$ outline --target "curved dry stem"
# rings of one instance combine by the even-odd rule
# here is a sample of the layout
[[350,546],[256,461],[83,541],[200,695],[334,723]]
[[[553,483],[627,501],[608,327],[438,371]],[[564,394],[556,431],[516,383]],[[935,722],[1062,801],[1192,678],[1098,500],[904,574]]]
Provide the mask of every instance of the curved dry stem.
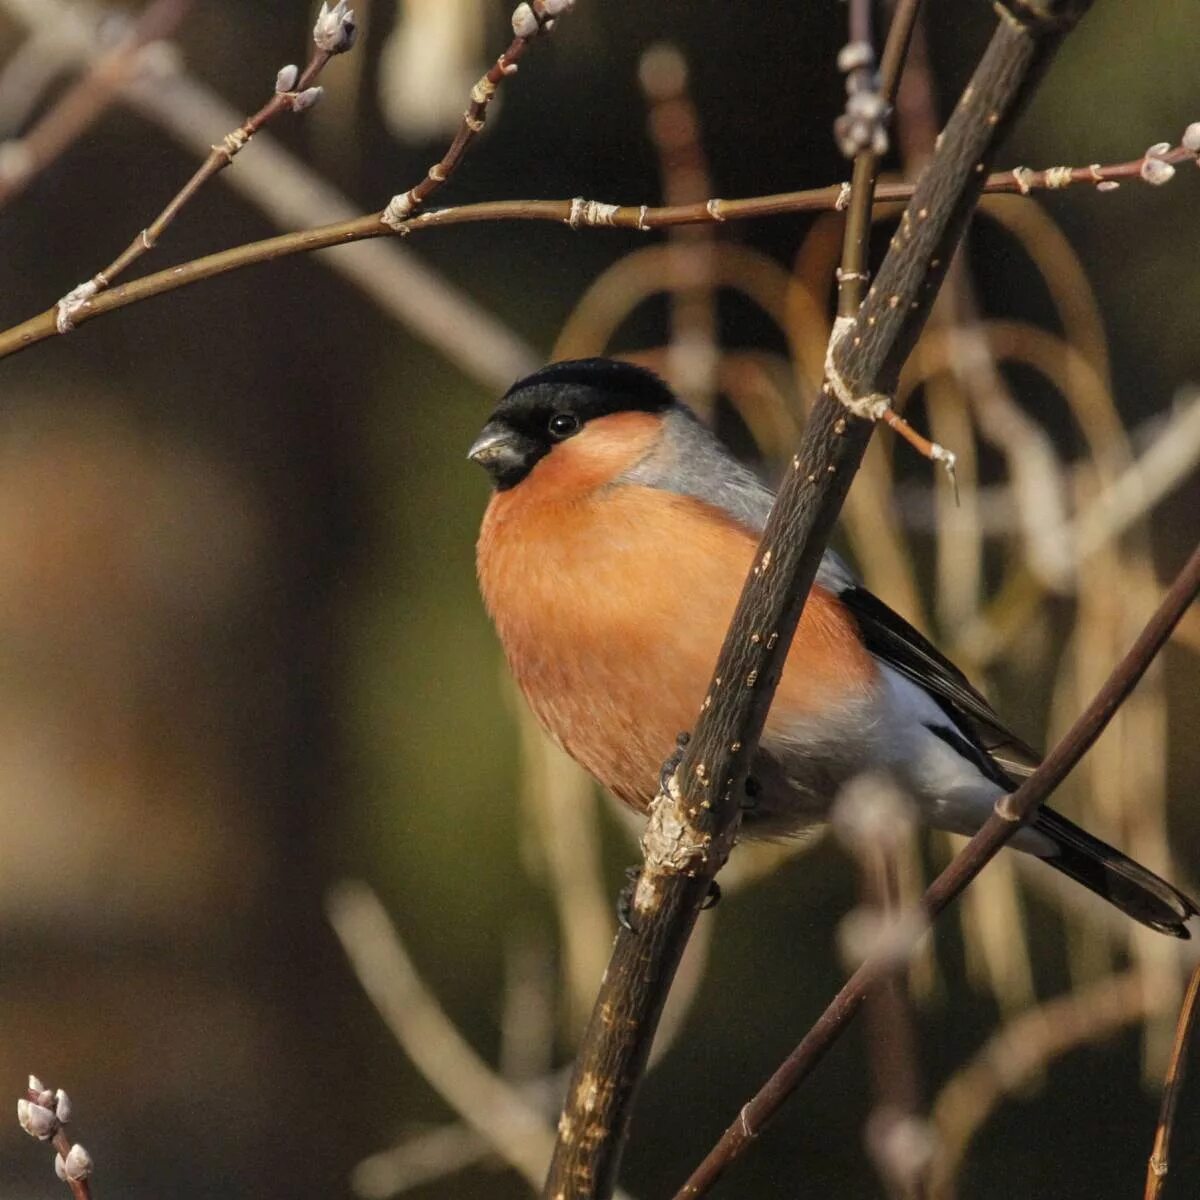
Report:
[[393,1035],[424,1076],[462,1118],[535,1188],[539,1187],[554,1139],[544,1119],[520,1092],[493,1072],[464,1040],[419,977],[389,917],[373,891],[361,882],[344,882],[329,892],[326,902],[327,915],[360,982]]
[[170,36],[190,10],[192,0],[154,0],[142,12],[127,34],[111,49],[98,52],[89,69],[55,101],[26,134],[3,144],[5,168],[0,174],[0,209],[21,194],[35,179],[98,121],[118,95],[122,86],[137,73],[141,49],[151,43]]
[[930,1115],[937,1135],[937,1149],[930,1177],[930,1200],[953,1200],[956,1178],[972,1140],[1006,1097],[1017,1094],[1053,1061],[1078,1047],[1106,1039],[1126,1026],[1141,1021],[1153,1006],[1152,993],[1137,970],[1103,980],[1032,1008],[1009,1021],[941,1088]]

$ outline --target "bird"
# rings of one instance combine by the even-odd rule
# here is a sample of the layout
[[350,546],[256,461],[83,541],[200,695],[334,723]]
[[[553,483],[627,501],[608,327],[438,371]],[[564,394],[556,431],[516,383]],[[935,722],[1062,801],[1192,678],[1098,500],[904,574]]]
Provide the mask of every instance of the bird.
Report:
[[[494,485],[477,540],[477,581],[513,676],[540,725],[560,747],[620,800],[644,814],[658,791],[664,758],[701,709],[714,664],[773,502],[773,493],[750,468],[738,461],[657,374],[623,360],[594,358],[555,362],[517,381],[500,400],[468,452]],[[912,796],[923,824],[969,836],[1040,761],[1037,752],[1010,730],[965,674],[909,623],[869,591],[836,553],[826,550],[796,631],[751,769],[754,786],[743,813],[741,835],[770,838],[800,835],[826,819],[840,789],[863,772],[889,773]],[[1073,879],[1146,927],[1184,939],[1198,906],[1183,892],[1044,804],[1009,843]]]

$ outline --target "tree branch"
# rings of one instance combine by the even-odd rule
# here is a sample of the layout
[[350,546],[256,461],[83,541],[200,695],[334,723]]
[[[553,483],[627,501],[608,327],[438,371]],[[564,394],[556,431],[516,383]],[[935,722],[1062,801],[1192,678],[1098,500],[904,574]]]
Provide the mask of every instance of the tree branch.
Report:
[[[703,203],[657,207],[631,205],[621,206],[586,199],[490,201],[425,212],[390,229],[379,212],[227,249],[110,289],[79,304],[73,311],[73,327],[110,312],[228,272],[290,256],[397,234],[402,236],[455,225],[513,221],[564,224],[572,228],[601,227],[644,232],[675,227],[845,209],[851,189],[848,183],[828,187],[735,200],[711,199]],[[987,176],[979,190],[988,193],[1027,193],[1037,190],[1062,188],[1073,182],[1100,184],[1155,175],[1155,182],[1165,182],[1158,170],[1147,171],[1147,163],[1157,160],[1168,166],[1197,159],[1197,148],[1181,145],[1110,166],[1061,167],[1035,172],[1022,168]],[[0,333],[0,359],[59,334],[56,306]],[[912,183],[879,184],[874,198],[877,205],[910,200],[915,191]]]
[[333,9],[324,3],[313,30],[314,48],[308,63],[302,72],[294,64],[283,67],[278,74],[273,95],[258,111],[214,145],[198,169],[153,221],[105,268],[75,288],[59,301],[55,310],[56,329],[60,334],[74,329],[78,311],[90,299],[109,288],[118,277],[155,246],[164,232],[210,180],[232,164],[236,155],[250,142],[257,132],[284,112],[302,112],[318,101],[322,91],[315,83],[333,57],[349,50],[354,44],[356,33],[353,11],[348,9],[346,0],[339,0]]
[[[1088,750],[1134,688],[1200,591],[1200,549],[1198,545],[1149,622],[1082,715],[1036,770],[1015,792],[1000,799],[985,824],[926,891],[921,903],[925,914],[932,921],[958,896],[1057,787]],[[909,954],[925,925],[911,920],[898,925],[884,948],[869,957],[847,982],[788,1058],[748,1104],[680,1191],[675,1200],[703,1195],[731,1162],[737,1158],[784,1101],[813,1070],[855,1017],[867,994],[896,970],[896,962]]]
[[632,928],[619,935],[576,1066],[544,1195],[555,1200],[610,1195],[627,1131],[633,1097],[674,970],[713,877],[729,853],[737,827],[744,781],[803,606],[828,537],[878,417],[890,407],[886,394],[927,315],[943,272],[983,184],[986,164],[1064,33],[1087,6],[1054,0],[1034,9],[1000,9],[1001,23],[942,137],[939,154],[918,183],[878,277],[856,319],[840,318],[829,348],[825,386],[781,487],[721,652],[695,733],[665,792],[656,797],[643,843],[646,861],[632,899]]

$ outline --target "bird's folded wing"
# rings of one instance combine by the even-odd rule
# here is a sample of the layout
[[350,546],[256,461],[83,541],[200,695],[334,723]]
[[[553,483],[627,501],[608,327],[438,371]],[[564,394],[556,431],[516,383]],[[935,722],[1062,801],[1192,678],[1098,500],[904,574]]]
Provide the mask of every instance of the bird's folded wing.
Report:
[[987,701],[959,669],[911,625],[861,585],[853,582],[836,593],[858,624],[865,644],[872,654],[929,693],[965,733],[1009,775],[1027,776],[1041,759],[1038,753],[1006,727]]

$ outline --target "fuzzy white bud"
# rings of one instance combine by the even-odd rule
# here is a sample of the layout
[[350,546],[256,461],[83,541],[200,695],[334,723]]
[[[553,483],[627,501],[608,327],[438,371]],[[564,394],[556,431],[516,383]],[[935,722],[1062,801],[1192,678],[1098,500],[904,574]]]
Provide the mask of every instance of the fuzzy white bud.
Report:
[[1140,174],[1143,180],[1152,185],[1157,186],[1163,185],[1172,179],[1175,173],[1175,167],[1171,164],[1158,157],[1147,157],[1143,162],[1140,169]]
[[317,48],[332,54],[340,54],[350,50],[356,42],[357,28],[354,11],[348,8],[347,0],[339,0],[332,9],[324,2],[313,29],[313,40]]
[[293,91],[299,79],[299,67],[294,64],[289,64],[281,68],[276,77],[275,88],[276,93],[287,93]]
[[298,114],[314,106],[323,96],[323,88],[319,86],[313,86],[293,96],[291,103],[292,110]]
[[54,1169],[57,1176],[64,1183],[68,1181],[66,1170],[65,1162],[60,1152],[55,1154]]
[[1181,141],[1182,146],[1190,152],[1200,154],[1200,121],[1196,121],[1188,125],[1183,134]]
[[521,3],[514,10],[512,16],[512,28],[515,36],[524,39],[533,38],[539,31],[539,23],[529,3]]
[[65,1173],[68,1180],[79,1181],[87,1178],[93,1173],[94,1165],[91,1156],[81,1144],[74,1144],[66,1156],[64,1164]]
[[54,1110],[59,1120],[63,1124],[68,1123],[72,1115],[72,1107],[69,1097],[65,1091],[60,1088],[55,1093],[55,1099]]
[[28,1089],[32,1092],[39,1093],[45,1090],[45,1086],[39,1078],[31,1074],[28,1078]]
[[1165,141],[1154,144],[1147,149],[1146,153],[1146,157],[1157,158],[1161,158],[1168,154],[1171,148],[1170,143]]
[[837,56],[837,66],[840,72],[846,74],[860,69],[873,67],[875,59],[873,48],[868,42],[863,41],[849,42],[841,48]]
[[51,1109],[38,1103],[22,1099],[18,1101],[17,1111],[19,1124],[31,1136],[43,1141],[51,1139],[59,1127],[59,1121]]

